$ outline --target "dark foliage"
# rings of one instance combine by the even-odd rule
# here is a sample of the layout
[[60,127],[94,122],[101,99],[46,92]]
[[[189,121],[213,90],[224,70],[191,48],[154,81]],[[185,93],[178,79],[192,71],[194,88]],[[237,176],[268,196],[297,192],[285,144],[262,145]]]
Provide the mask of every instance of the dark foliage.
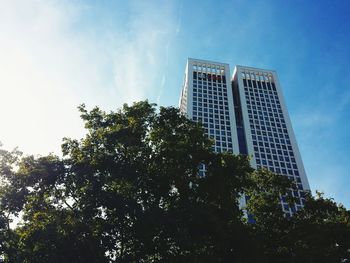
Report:
[[[350,238],[350,215],[348,210],[319,194],[316,198],[309,196],[304,209],[290,219],[286,218],[282,212],[279,200],[293,185],[285,178],[265,170],[253,171],[247,158],[226,153],[212,153],[211,148],[212,142],[205,136],[202,127],[180,115],[176,108],[160,108],[158,113],[155,106],[146,101],[125,106],[120,111],[106,113],[97,108],[87,112],[84,105],[79,108],[87,130],[85,138],[81,140],[64,139],[62,147],[63,158],[52,155],[40,157],[24,156],[18,151],[9,152],[4,150],[0,151],[0,249],[5,262],[76,262],[287,262],[338,262],[349,258]],[[254,215],[255,224],[248,224],[245,214],[247,210]],[[249,196],[248,207],[243,207],[238,204],[245,194]],[[206,168],[206,176],[199,176],[198,168],[204,164]],[[11,227],[12,219],[19,222]]]

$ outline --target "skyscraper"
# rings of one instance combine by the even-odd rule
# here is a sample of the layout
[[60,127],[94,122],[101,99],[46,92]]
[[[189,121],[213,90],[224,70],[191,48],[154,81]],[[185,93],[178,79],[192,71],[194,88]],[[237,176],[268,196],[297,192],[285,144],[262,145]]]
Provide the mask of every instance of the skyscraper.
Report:
[[[239,66],[235,67],[231,81],[229,83],[229,64],[195,59],[188,59],[186,67],[184,81],[180,101],[180,110],[191,119],[202,123],[208,136],[214,139],[215,143],[213,150],[217,152],[228,151],[237,154],[245,154],[251,156],[251,165],[256,168],[265,167],[274,172],[286,176],[296,182],[298,189],[290,193],[299,200],[294,207],[289,207],[287,203],[282,200],[282,206],[287,215],[302,207],[304,191],[310,189],[289,116],[277,75],[275,71]],[[202,167],[200,173],[204,172]]]
[[185,74],[183,86],[180,99],[180,112],[187,114],[188,118],[202,123],[208,136],[215,140],[215,144],[212,149],[218,152],[227,151],[239,154],[238,146],[235,114],[234,113],[233,97],[230,79],[230,68],[228,64],[213,62],[204,60],[192,59],[188,59]]

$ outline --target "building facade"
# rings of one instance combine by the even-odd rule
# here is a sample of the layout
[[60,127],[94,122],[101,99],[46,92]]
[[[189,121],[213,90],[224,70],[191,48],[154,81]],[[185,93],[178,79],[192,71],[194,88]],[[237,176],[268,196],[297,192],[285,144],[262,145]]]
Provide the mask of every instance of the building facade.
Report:
[[[274,172],[286,176],[296,182],[298,189],[290,193],[299,200],[294,207],[289,207],[283,197],[281,202],[283,209],[288,216],[302,207],[303,203],[304,192],[310,189],[287,109],[277,75],[276,71],[240,66],[236,66],[231,79],[229,64],[188,58],[180,100],[180,111],[194,121],[201,122],[208,136],[216,141],[213,150],[217,152],[227,151],[237,154],[243,154],[251,156],[251,165],[256,168],[265,167]],[[204,167],[201,167],[200,174],[204,173]]]
[[205,130],[209,137],[215,140],[215,144],[212,149],[217,152],[228,151],[237,154],[239,153],[235,122],[233,98],[232,90],[230,80],[230,70],[228,64],[213,62],[202,60],[189,59],[186,67],[182,92],[180,98],[180,111],[195,121],[202,123]]

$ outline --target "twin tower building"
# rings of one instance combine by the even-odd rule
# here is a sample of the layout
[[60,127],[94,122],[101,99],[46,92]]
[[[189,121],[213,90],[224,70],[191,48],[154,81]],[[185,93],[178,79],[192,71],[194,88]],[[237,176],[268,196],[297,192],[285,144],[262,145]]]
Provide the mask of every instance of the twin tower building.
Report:
[[[256,168],[264,167],[276,173],[283,175],[296,182],[298,190],[292,191],[293,196],[298,198],[296,205],[291,207],[282,199],[282,206],[285,213],[290,215],[303,206],[304,192],[310,189],[285,102],[277,75],[275,71],[242,66],[236,66],[231,78],[229,64],[189,58],[187,62],[180,100],[180,111],[193,120],[202,123],[207,135],[214,140],[213,150],[217,152],[227,151],[236,154],[242,154],[252,156],[251,165]],[[201,169],[200,173],[205,172]]]

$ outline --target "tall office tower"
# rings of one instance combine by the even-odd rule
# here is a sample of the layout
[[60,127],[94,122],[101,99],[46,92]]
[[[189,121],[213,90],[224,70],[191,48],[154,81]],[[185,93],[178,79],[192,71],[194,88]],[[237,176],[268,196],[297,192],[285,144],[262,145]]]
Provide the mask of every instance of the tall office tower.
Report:
[[232,79],[232,84],[239,144],[241,150],[240,153],[252,156],[252,166],[258,168],[265,167],[274,172],[286,176],[297,183],[298,190],[292,191],[291,194],[299,200],[295,206],[289,207],[284,198],[282,201],[283,210],[289,215],[302,207],[304,192],[310,190],[309,184],[307,179],[289,116],[277,75],[275,71],[254,68],[241,66],[236,66]]
[[180,111],[185,114],[192,120],[202,123],[208,136],[215,140],[215,144],[212,149],[217,152],[226,151],[237,154],[239,153],[237,137],[236,131],[232,89],[230,81],[230,70],[227,64],[195,59],[188,59],[186,67],[183,85],[180,100]]
[[[310,189],[287,110],[276,72],[275,71],[239,66],[235,68],[231,83],[228,83],[230,73],[228,64],[195,59],[188,59],[186,67],[184,80],[180,100],[180,111],[185,114],[191,119],[202,123],[208,136],[216,140],[212,150],[218,152],[225,151],[252,156],[251,165],[256,168],[265,167],[274,172],[287,176],[297,183],[298,190],[291,191],[292,196],[299,198],[297,204],[290,208],[282,196],[282,208],[288,216],[302,207],[304,192]],[[200,167],[200,174],[204,174],[204,167]]]

